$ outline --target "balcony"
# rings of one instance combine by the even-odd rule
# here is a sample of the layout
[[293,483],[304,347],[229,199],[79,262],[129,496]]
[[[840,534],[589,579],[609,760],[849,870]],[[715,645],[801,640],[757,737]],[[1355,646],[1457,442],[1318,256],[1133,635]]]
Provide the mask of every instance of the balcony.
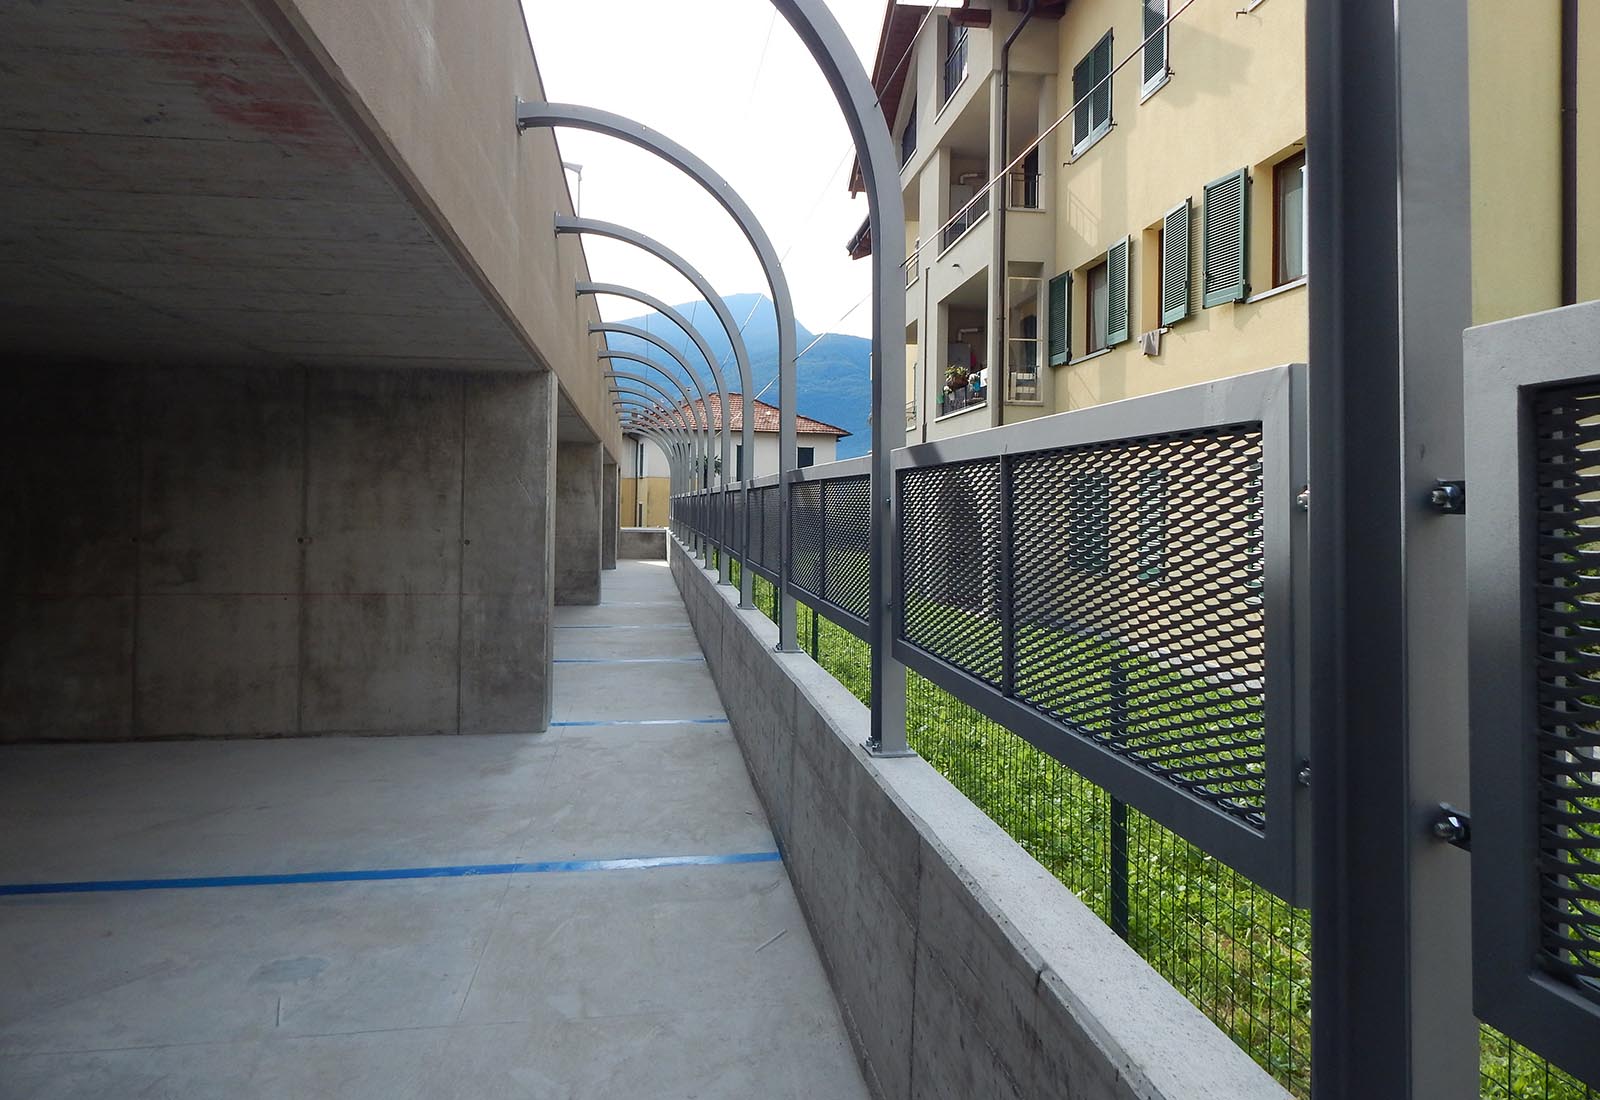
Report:
[[951,389],[947,387],[939,392],[937,416],[944,416],[987,405],[988,388],[980,382],[974,382]]
[[948,250],[968,232],[988,215],[990,203],[988,191],[976,195],[956,212],[950,223],[941,230],[940,241],[940,253]]

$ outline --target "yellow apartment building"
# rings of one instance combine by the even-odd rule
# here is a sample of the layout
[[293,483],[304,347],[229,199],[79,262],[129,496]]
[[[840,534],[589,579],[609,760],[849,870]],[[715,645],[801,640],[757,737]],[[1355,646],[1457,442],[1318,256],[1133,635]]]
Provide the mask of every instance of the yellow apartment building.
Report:
[[[1308,358],[1304,0],[1073,0],[1029,6],[1019,0],[969,0],[942,6],[888,4],[873,79],[901,152],[906,228],[908,442],[929,440]],[[1600,202],[1600,134],[1600,32],[1576,21],[1600,23],[1597,0],[1470,0],[1474,323],[1600,296]],[[853,255],[867,255],[872,243],[864,228],[851,243]],[[1573,111],[1563,154],[1563,104]],[[1562,41],[1573,43],[1563,68]]]

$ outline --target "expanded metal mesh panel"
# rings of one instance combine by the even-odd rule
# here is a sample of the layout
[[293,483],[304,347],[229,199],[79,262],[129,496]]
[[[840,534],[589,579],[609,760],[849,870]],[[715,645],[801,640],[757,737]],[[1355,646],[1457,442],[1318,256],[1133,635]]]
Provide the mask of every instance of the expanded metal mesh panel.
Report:
[[1000,588],[1001,557],[1000,462],[994,459],[904,470],[900,479],[901,637],[908,643],[992,685],[1000,686],[1003,670]]
[[870,477],[861,475],[794,484],[790,492],[793,544],[790,565],[789,582],[800,595],[827,609],[832,608],[864,621],[870,614]]
[[1264,676],[1262,437],[1259,426],[1243,426],[1019,455],[1013,465],[1013,590],[1016,699],[1048,715],[1076,735],[1087,737],[1260,829],[1266,822],[1266,771]]
[[744,542],[745,536],[745,503],[743,493],[740,489],[728,489],[724,491],[730,499],[732,521],[729,548],[736,553],[741,554],[745,552]]
[[790,584],[803,593],[820,598],[824,588],[824,557],[826,542],[822,504],[823,482],[792,484],[790,491],[790,503],[792,515],[792,541],[789,574]]
[[780,558],[781,518],[779,491],[778,486],[770,486],[760,490],[762,503],[761,517],[762,533],[762,554],[760,560],[762,566],[771,576],[776,576],[781,564]]
[[1569,979],[1590,998],[1600,1002],[1600,386],[1592,383],[1544,390],[1534,398],[1535,457],[1534,564],[1537,634],[1533,665],[1537,709],[1534,736],[1538,762],[1538,799],[1541,953],[1544,967]]
[[862,619],[870,618],[870,533],[871,515],[870,476],[858,476],[831,480],[824,484],[823,507],[827,546],[827,558],[823,592],[819,593],[824,600]]

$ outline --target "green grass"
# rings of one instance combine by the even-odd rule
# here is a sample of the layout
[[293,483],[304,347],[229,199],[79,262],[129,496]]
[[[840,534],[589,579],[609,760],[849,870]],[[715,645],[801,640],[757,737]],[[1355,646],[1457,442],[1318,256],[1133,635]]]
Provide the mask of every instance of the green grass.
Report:
[[[1137,811],[1127,809],[1125,837],[1128,916],[1125,938],[1144,958],[1295,1096],[1310,1097],[1311,945],[1309,912],[1286,904]],[[1121,861],[1113,850],[1112,801],[1105,791],[914,673],[908,675],[908,736],[909,744],[1110,925],[1114,866]],[[1481,1028],[1480,1075],[1482,1100],[1597,1100],[1600,1095],[1489,1027]],[[818,662],[865,703],[870,704],[870,646],[801,603],[797,623],[798,640]],[[777,592],[759,576],[754,583],[755,603],[772,618]]]

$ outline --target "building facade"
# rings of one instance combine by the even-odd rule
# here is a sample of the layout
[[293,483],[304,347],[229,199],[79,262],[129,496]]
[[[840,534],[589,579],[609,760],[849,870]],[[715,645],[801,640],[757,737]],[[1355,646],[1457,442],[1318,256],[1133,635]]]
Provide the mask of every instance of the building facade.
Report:
[[1167,0],[1076,0],[1036,6],[1032,18],[1001,4],[940,9],[890,4],[874,77],[902,151],[907,224],[907,428],[913,440],[933,439],[1306,358],[1304,8],[1300,0],[1258,0],[1239,13],[1234,5],[1196,5],[1167,27]]
[[[1242,0],[1236,4],[1193,4],[1171,21],[1175,0],[1083,0],[1025,5],[1015,0],[968,0],[942,7],[889,3],[878,47],[873,81],[901,152],[906,241],[908,441],[930,440],[1308,358],[1305,108],[1305,9],[1303,0]],[[1523,6],[1476,0],[1467,7],[1470,50],[1470,140],[1460,144],[1472,187],[1473,319],[1477,324],[1600,297],[1600,64],[1600,36],[1579,21],[1596,17],[1573,0],[1542,0]],[[859,258],[872,248],[864,227],[850,247]]]

